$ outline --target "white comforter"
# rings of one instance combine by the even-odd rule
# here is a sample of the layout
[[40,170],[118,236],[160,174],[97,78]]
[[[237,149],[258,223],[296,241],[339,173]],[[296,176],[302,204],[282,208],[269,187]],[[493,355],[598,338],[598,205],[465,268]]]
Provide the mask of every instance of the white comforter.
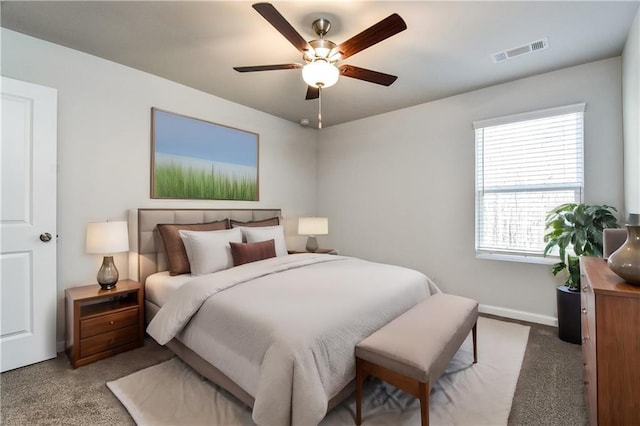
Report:
[[354,378],[354,346],[361,340],[438,289],[424,274],[409,269],[340,256],[305,254],[297,254],[255,262],[193,279],[179,288],[159,311],[148,327],[147,332],[162,345],[176,336],[202,357],[213,364],[254,397],[253,418],[256,423],[267,425],[315,425],[326,415],[328,401]]

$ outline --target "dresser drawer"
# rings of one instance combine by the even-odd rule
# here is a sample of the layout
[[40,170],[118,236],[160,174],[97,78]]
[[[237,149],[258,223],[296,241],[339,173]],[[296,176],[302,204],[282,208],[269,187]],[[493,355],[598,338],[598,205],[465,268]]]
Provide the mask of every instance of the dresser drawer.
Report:
[[119,312],[103,315],[88,319],[84,319],[80,321],[80,338],[83,339],[100,334],[137,324],[139,312],[138,307],[134,307],[134,308]]
[[138,324],[130,326],[105,333],[96,335],[85,339],[81,339],[80,344],[80,358],[86,357],[104,351],[135,341],[138,337]]

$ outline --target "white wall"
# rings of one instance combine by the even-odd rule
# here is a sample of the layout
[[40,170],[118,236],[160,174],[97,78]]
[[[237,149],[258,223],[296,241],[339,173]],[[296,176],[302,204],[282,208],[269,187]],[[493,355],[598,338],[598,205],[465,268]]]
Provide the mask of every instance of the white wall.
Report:
[[623,112],[624,154],[624,172],[626,212],[640,214],[640,10],[639,10],[632,25],[622,56],[622,62]]
[[585,202],[604,203],[623,209],[621,105],[621,58],[614,58],[528,78],[369,118],[323,129],[318,140],[318,214],[329,217],[331,234],[325,237],[322,246],[339,248],[341,253],[415,268],[429,275],[444,291],[475,298],[483,304],[501,308],[498,313],[518,315],[503,309],[522,311],[527,319],[553,323],[556,316],[555,281],[546,265],[475,259],[474,250],[474,138],[472,121],[585,101],[587,105],[585,116]]
[[[2,75],[58,89],[58,277],[58,342],[64,338],[64,289],[93,283],[102,258],[84,253],[86,222],[110,219],[127,219],[127,209],[142,207],[240,208],[282,208],[287,232],[294,235],[297,216],[315,212],[316,157],[316,132],[285,120],[221,99],[164,79],[89,55],[7,30],[1,29]],[[260,202],[150,200],[150,107],[158,108],[258,133],[260,137]],[[115,257],[121,278],[127,278],[128,257],[124,254]],[[304,238],[293,236],[287,240],[293,247],[304,247]]]
[[[483,304],[530,313],[529,319],[547,321],[555,317],[555,282],[547,266],[474,259],[474,144],[472,124],[475,120],[583,101],[587,102],[585,141],[586,169],[586,202],[607,203],[623,209],[622,160],[621,61],[616,58],[537,76],[374,117],[316,131],[146,73],[1,28],[2,75],[58,89],[58,291],[58,340],[63,340],[64,288],[93,283],[101,258],[84,253],[85,228],[88,221],[126,218],[127,209],[139,207],[282,208],[290,246],[302,249],[305,239],[294,235],[297,216],[316,214],[330,217],[330,235],[319,237],[321,246],[339,248],[342,253],[417,268],[435,279],[445,291],[477,298]],[[153,200],[149,198],[150,154],[150,110],[151,106],[259,133],[260,137],[260,202]],[[637,45],[638,23],[637,17],[625,53],[625,94],[630,74],[637,87],[637,51],[629,53]],[[123,279],[127,273],[127,256],[115,257]]]

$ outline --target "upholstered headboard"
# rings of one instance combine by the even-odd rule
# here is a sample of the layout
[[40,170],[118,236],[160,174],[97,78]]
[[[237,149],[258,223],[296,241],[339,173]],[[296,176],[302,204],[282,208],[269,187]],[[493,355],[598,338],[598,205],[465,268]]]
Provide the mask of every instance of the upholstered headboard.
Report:
[[130,250],[129,263],[129,278],[144,283],[147,277],[156,272],[167,270],[167,266],[163,244],[157,229],[157,224],[178,224],[211,222],[227,218],[245,222],[277,217],[281,218],[281,209],[162,209],[142,208],[129,210],[129,229]]

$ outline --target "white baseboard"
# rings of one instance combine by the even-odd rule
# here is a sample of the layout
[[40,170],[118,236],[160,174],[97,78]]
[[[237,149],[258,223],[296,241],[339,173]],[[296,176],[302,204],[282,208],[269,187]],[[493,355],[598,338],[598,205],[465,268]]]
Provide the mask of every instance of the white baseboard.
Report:
[[64,352],[65,350],[65,342],[64,340],[62,341],[57,341],[56,346],[56,352]]
[[479,312],[507,318],[525,321],[552,326],[558,326],[557,318],[528,312],[500,307],[480,304],[479,307]]

